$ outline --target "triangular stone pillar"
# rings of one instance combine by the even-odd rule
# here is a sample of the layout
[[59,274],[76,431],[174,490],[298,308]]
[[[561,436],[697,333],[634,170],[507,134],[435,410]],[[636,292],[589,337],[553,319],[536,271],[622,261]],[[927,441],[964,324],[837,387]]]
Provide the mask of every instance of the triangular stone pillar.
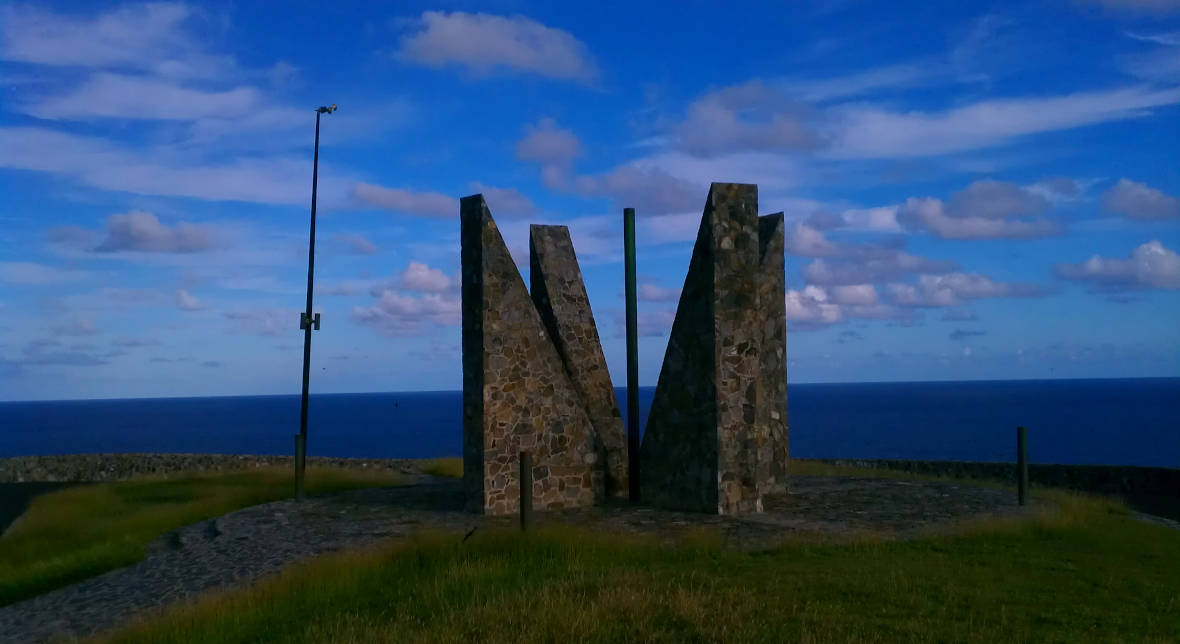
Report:
[[530,230],[530,290],[533,301],[550,335],[572,384],[585,403],[585,410],[595,430],[595,446],[600,467],[595,469],[605,475],[605,494],[611,497],[626,498],[628,492],[627,475],[627,444],[621,416],[581,273],[567,226],[531,225]]
[[756,185],[713,183],[709,193],[650,412],[641,451],[641,496],[644,502],[667,508],[725,514],[761,512],[762,504],[757,468],[757,452],[764,429],[759,427],[757,413],[761,375],[762,314],[758,307],[760,256]]
[[784,229],[784,213],[778,213],[759,217],[759,297],[758,308],[761,318],[761,368],[758,409],[760,433],[760,440],[757,457],[758,480],[762,494],[787,492],[789,454],[787,416],[786,343]]
[[464,470],[464,484],[469,509],[497,515],[517,513],[519,498],[519,451],[532,452],[534,505],[538,510],[591,505],[601,494],[601,485],[596,493],[594,432],[582,399],[570,379],[481,195],[461,199],[461,217]]

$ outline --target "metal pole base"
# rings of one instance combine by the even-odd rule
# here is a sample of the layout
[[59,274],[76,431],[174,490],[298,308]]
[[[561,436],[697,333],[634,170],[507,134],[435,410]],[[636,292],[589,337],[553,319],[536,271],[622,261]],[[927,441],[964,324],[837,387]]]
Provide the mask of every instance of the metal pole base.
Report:
[[530,452],[519,452],[519,511],[520,527],[522,531],[528,530],[532,523],[532,489],[533,485],[532,468],[532,458]]
[[305,472],[306,436],[302,434],[295,434],[295,496],[296,500],[303,500],[305,493]]

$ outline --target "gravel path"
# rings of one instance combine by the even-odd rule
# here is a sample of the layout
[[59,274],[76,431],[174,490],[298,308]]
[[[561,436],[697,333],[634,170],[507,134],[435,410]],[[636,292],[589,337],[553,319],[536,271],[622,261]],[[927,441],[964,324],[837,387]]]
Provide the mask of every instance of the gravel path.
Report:
[[[251,507],[165,535],[150,546],[147,557],[139,563],[0,609],[0,642],[35,642],[96,633],[124,622],[137,615],[208,590],[247,585],[295,561],[326,552],[409,535],[422,528],[460,535],[471,529],[515,525],[512,517],[486,518],[463,511],[463,493],[458,481],[420,477],[415,485],[355,491],[297,502],[286,500]],[[537,524],[566,523],[615,532],[653,535],[672,542],[689,530],[716,528],[728,546],[746,549],[772,546],[792,534],[819,533],[846,535],[868,531],[902,538],[973,516],[1020,513],[1012,491],[952,483],[869,478],[792,476],[792,494],[767,498],[764,514],[737,518],[673,512],[623,505],[536,514]]]

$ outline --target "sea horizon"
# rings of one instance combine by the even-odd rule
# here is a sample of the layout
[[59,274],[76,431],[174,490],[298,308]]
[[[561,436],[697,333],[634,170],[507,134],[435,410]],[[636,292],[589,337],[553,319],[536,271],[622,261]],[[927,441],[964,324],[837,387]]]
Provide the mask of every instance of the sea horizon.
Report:
[[[1180,378],[1114,378],[834,383],[794,383],[787,387],[791,456],[801,458],[883,458],[996,462],[1015,460],[1015,427],[1028,427],[1030,460],[1036,463],[1132,465],[1180,468],[1180,433],[1174,428],[1180,415]],[[290,454],[299,424],[299,393],[249,395],[0,402],[0,457],[76,453],[171,453]],[[460,390],[429,391],[312,393],[309,400],[308,453],[313,456],[377,458],[435,458],[462,454],[462,394]],[[639,427],[642,434],[655,387],[640,387]],[[614,389],[625,419],[625,388]]]
[[[994,383],[1017,382],[1037,383],[1064,382],[1143,381],[1180,381],[1180,376],[1131,376],[1119,377],[1016,378],[998,379],[993,378],[930,380],[885,380],[788,382],[786,386],[828,386],[887,385],[891,384],[904,385],[968,383]],[[11,403],[56,403],[106,401],[218,399],[229,398],[245,398],[301,396],[301,392],[293,393],[219,394],[188,396],[179,395],[155,396],[137,396],[60,398],[0,399],[0,405]],[[308,396],[345,395],[379,395],[462,392],[457,389],[388,390],[354,391],[311,391]],[[639,389],[654,389],[656,384],[640,384]],[[626,386],[614,386],[615,390],[625,390]]]

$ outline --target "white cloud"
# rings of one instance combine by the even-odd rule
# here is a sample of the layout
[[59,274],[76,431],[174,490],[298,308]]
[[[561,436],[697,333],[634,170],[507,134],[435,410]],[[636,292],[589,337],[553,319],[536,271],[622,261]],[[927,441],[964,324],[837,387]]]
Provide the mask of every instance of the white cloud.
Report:
[[0,59],[41,65],[135,69],[173,77],[211,77],[233,66],[233,61],[224,57],[212,56],[203,52],[199,40],[191,36],[185,25],[194,15],[186,5],[179,3],[147,3],[122,7],[91,17],[71,17],[53,13],[30,5],[7,7],[0,12]]
[[[676,151],[667,151],[635,159],[626,164],[643,170],[658,171],[690,184],[702,186],[698,206],[703,205],[705,192],[712,182],[732,182],[757,184],[762,194],[788,189],[797,185],[803,172],[798,161],[780,153],[750,151],[716,155],[711,157],[699,157]],[[789,206],[801,200],[785,200]]]
[[400,213],[429,217],[457,217],[459,211],[457,198],[434,192],[416,192],[403,189],[387,188],[365,183],[356,183],[353,188],[353,197],[365,204]]
[[873,68],[846,76],[828,78],[817,80],[789,80],[784,83],[786,91],[802,100],[814,103],[819,103],[885,91],[892,92],[929,84],[946,73],[941,69],[929,64],[898,64],[883,67]]
[[920,230],[924,229],[942,238],[955,239],[1031,238],[1051,235],[1058,232],[1059,228],[1051,222],[1042,218],[1028,218],[1008,219],[989,217],[954,217],[949,214],[941,200],[934,198],[910,198],[898,209],[898,219],[908,228]]
[[637,291],[637,296],[638,300],[648,302],[673,302],[678,301],[680,297],[681,289],[675,288],[666,288],[655,284],[647,283],[639,283]]
[[1154,89],[1147,87],[1129,87],[1111,90],[1084,92],[1044,98],[1021,98],[990,100],[932,113],[914,111],[896,112],[868,105],[850,105],[834,109],[835,122],[831,126],[833,142],[829,154],[836,158],[899,158],[938,155],[990,147],[1006,143],[1018,137],[1044,132],[1067,130],[1092,124],[1147,116],[1156,108],[1180,103],[1180,88]]
[[1049,209],[1049,203],[1045,198],[1024,188],[1009,183],[991,180],[980,180],[972,183],[964,189],[953,194],[945,209],[949,216],[961,219],[973,218],[996,219],[1011,217],[1033,217],[1041,215]]
[[526,136],[516,144],[516,155],[518,159],[540,162],[544,164],[566,164],[580,155],[580,140],[569,130],[560,128],[552,118],[543,118],[535,125],[528,126]]
[[956,269],[956,264],[948,260],[937,260],[921,257],[893,248],[885,248],[868,245],[850,245],[841,247],[842,257],[814,260],[804,267],[803,277],[811,285],[830,286],[881,283],[898,279],[908,274],[935,274],[948,273]]
[[[209,118],[222,120],[238,118],[259,108],[263,98],[258,90],[251,87],[239,87],[225,91],[211,91],[186,89],[170,81],[108,73],[96,73],[80,86],[68,94],[45,99],[25,106],[24,111],[38,118],[76,120],[103,118],[188,121]],[[302,114],[290,109],[287,114],[291,121]]]
[[774,151],[812,149],[819,146],[820,140],[806,119],[807,108],[786,96],[783,92],[767,86],[757,79],[706,94],[689,106],[686,119],[677,128],[678,143],[685,150],[695,155],[708,156],[744,151]]
[[793,255],[805,257],[824,257],[836,254],[838,250],[837,245],[827,239],[824,233],[803,223],[796,223],[789,231],[786,236],[785,245],[786,252]]
[[[129,150],[104,139],[70,134],[34,127],[0,127],[0,167],[48,172],[68,176],[87,186],[101,189],[151,195],[188,197],[212,201],[227,200],[266,203],[305,204],[307,160],[281,157],[259,158],[242,158],[219,164],[179,165],[171,153]],[[333,197],[334,187],[321,182],[321,195],[326,202]]]
[[536,209],[535,204],[527,197],[514,188],[501,188],[490,186],[477,182],[472,182],[469,187],[475,192],[482,194],[490,210],[498,217],[504,216],[508,217],[532,214]]
[[1180,31],[1176,32],[1168,32],[1156,34],[1137,34],[1130,32],[1124,32],[1127,36],[1136,40],[1151,42],[1162,45],[1171,46],[1180,46]]
[[887,285],[886,289],[892,301],[899,306],[912,307],[957,307],[973,299],[1010,297],[1034,297],[1044,295],[1047,290],[1036,285],[1029,284],[998,282],[977,273],[950,273],[943,275],[920,275],[917,285],[895,283]]
[[434,293],[428,293],[417,297],[398,293],[391,290],[384,290],[373,305],[368,307],[355,307],[352,312],[353,319],[359,323],[373,328],[382,333],[393,335],[405,335],[417,333],[427,326],[456,326],[461,324],[461,299],[458,295]]
[[840,215],[846,227],[854,229],[883,232],[901,232],[902,228],[897,220],[898,205],[860,209],[847,209]]
[[597,79],[598,71],[585,45],[570,33],[519,15],[508,17],[479,13],[425,11],[413,24],[414,31],[401,38],[396,56],[401,60],[434,68],[457,65],[479,74],[486,74],[498,70],[511,70],[553,78],[590,82]]
[[659,169],[643,169],[630,165],[622,165],[604,174],[549,177],[549,188],[591,197],[610,197],[619,207],[632,207],[644,215],[655,215],[681,212],[698,209],[703,203],[707,188],[677,178]]
[[1106,258],[1096,255],[1084,262],[1076,264],[1059,264],[1056,268],[1058,275],[1066,279],[1091,283],[1101,288],[1113,289],[1136,288],[1180,289],[1180,258],[1175,251],[1167,248],[1158,240],[1152,240],[1134,249],[1129,259]]
[[266,308],[222,312],[223,317],[233,322],[236,329],[240,332],[269,336],[277,336],[298,331],[299,315],[297,311],[288,309]]
[[162,224],[154,214],[143,212],[130,212],[110,216],[107,221],[105,240],[92,250],[101,252],[137,251],[171,253],[188,253],[210,249],[216,245],[213,233],[210,227],[181,222],[172,227]]
[[1102,196],[1102,205],[1105,210],[1137,219],[1163,219],[1180,217],[1180,200],[1145,184],[1132,181],[1124,178]]
[[185,289],[179,289],[174,292],[175,298],[175,302],[178,309],[185,311],[193,311],[202,310],[204,307],[200,300],[195,296],[191,294]]
[[859,285],[834,286],[826,290],[830,293],[831,301],[837,304],[847,305],[870,306],[874,305],[878,303],[878,295],[875,287],[870,284],[861,284]]
[[[675,311],[669,310],[656,310],[654,311],[642,311],[637,313],[636,322],[637,335],[641,337],[661,337],[669,334],[675,320]],[[619,337],[625,337],[625,316],[619,315]]]
[[[440,293],[455,290],[459,287],[459,281],[445,274],[442,270],[430,267],[423,263],[411,261],[405,270],[400,274],[398,282],[402,288],[412,291],[428,293]],[[375,287],[374,295],[380,295],[389,288]]]
[[358,234],[334,234],[333,240],[353,253],[360,255],[371,255],[378,252],[377,246],[363,236]]
[[32,262],[0,262],[0,282],[12,285],[23,286],[44,286],[77,282],[86,280],[92,277],[91,272],[73,269],[64,269]]
[[834,324],[841,321],[843,317],[839,305],[827,302],[827,294],[823,288],[812,286],[808,286],[801,290],[788,289],[786,293],[786,318],[788,322],[802,323],[808,325],[820,326]]

